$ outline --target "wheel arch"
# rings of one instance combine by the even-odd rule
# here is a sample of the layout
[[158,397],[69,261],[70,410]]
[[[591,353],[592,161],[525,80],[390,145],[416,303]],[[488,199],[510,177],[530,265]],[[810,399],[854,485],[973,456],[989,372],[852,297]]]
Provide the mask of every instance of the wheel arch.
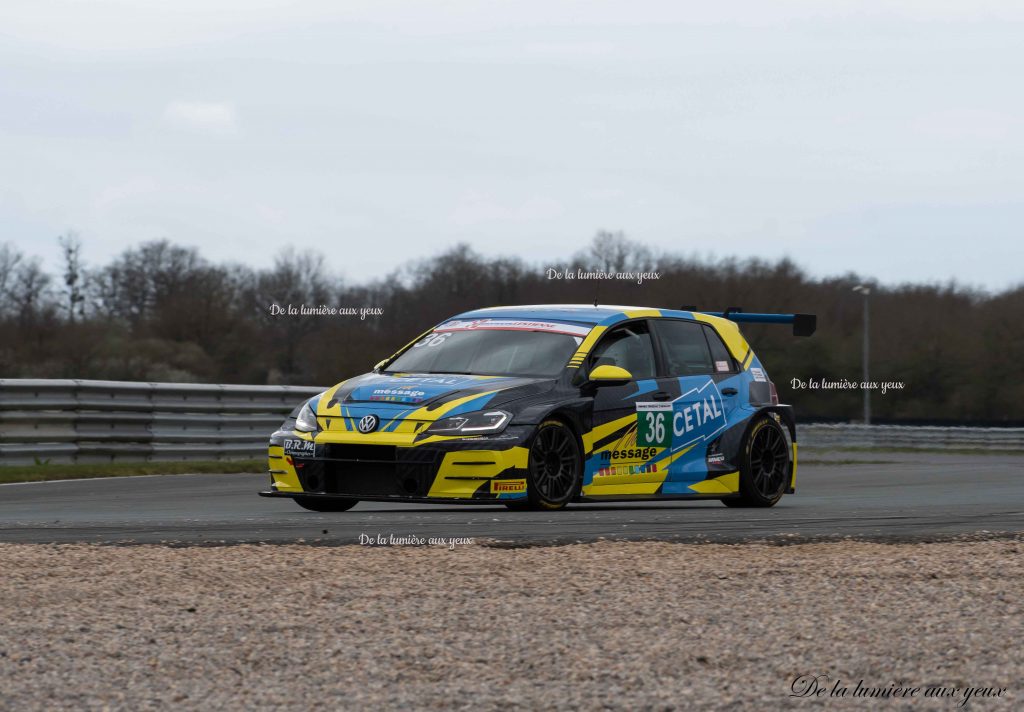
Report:
[[792,406],[786,405],[767,405],[758,407],[752,411],[750,416],[747,420],[744,432],[744,437],[748,434],[751,427],[759,416],[773,414],[778,415],[781,423],[785,426],[788,431],[792,441],[796,443],[796,424]]
[[541,424],[552,419],[557,420],[567,425],[579,445],[581,473],[586,461],[587,455],[585,451],[583,442],[584,424],[583,414],[571,407],[563,404],[554,406],[547,410],[542,417],[538,418],[530,438],[531,444]]
[[797,445],[796,424],[792,406],[779,404],[764,406],[757,408],[746,421],[742,437],[740,442],[745,443],[755,422],[763,415],[776,415],[790,436],[790,469],[789,484],[785,491],[786,495],[795,493],[795,482],[797,462],[796,451]]
[[532,405],[514,418],[513,422],[529,425],[538,426],[547,419],[556,418],[563,420],[570,426],[578,436],[585,431],[587,410],[587,406],[593,402],[583,399],[578,400],[554,402]]

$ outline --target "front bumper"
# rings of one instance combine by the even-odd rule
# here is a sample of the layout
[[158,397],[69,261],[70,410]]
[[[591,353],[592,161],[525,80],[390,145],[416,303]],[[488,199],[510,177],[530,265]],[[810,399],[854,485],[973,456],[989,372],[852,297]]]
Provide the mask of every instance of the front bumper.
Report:
[[497,436],[430,438],[415,442],[371,442],[357,433],[318,433],[315,437],[291,431],[279,431],[271,437],[268,453],[271,487],[260,495],[282,497],[306,496],[351,498],[363,500],[425,502],[493,502],[526,498],[527,442],[534,428],[529,426],[511,426]]

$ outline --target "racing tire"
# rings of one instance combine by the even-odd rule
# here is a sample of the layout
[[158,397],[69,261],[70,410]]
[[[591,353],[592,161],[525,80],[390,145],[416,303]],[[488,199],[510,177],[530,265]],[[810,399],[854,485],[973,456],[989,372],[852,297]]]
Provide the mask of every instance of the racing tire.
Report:
[[560,420],[551,419],[541,423],[538,427],[530,447],[527,475],[527,487],[528,505],[530,509],[551,510],[561,509],[579,493],[582,476],[582,449],[578,437],[570,427]]
[[753,422],[743,442],[739,478],[739,495],[721,499],[722,503],[730,507],[771,507],[777,503],[788,487],[791,476],[790,448],[783,427],[770,416],[761,416]]
[[298,505],[307,510],[318,512],[338,512],[347,511],[359,503],[358,499],[309,497],[297,496],[292,498]]

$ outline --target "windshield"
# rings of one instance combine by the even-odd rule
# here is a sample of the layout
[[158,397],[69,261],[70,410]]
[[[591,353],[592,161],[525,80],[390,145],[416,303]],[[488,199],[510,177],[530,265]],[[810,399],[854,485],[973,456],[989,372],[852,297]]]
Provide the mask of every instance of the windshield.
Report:
[[591,327],[565,323],[488,319],[467,321],[450,321],[438,327],[415,344],[387,366],[387,372],[465,374],[477,375],[554,377],[558,375]]

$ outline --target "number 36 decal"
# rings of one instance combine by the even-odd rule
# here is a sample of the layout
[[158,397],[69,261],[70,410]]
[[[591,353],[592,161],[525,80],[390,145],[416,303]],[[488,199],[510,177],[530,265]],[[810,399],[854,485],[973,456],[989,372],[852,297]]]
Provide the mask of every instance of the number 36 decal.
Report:
[[637,415],[638,421],[637,442],[638,446],[653,447],[669,447],[671,443],[672,403],[637,403]]
[[451,332],[447,332],[443,333],[433,333],[413,345],[413,348],[417,348],[425,346],[430,347],[437,346],[443,343],[447,338],[451,336]]

